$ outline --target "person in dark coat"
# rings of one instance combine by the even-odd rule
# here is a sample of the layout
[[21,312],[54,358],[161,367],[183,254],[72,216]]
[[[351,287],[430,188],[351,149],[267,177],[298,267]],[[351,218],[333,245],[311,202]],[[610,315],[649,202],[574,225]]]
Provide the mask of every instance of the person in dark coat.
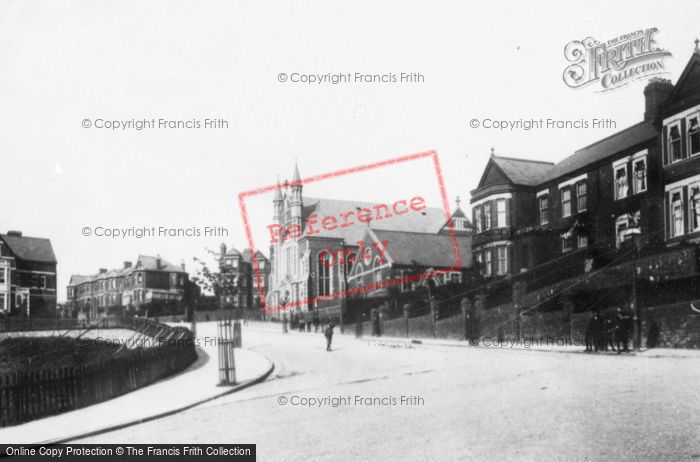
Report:
[[590,320],[586,330],[586,352],[598,351],[601,343],[600,339],[602,331],[602,325],[600,317],[597,311]]
[[319,329],[320,325],[320,318],[318,312],[314,312],[313,318],[312,323],[313,321],[314,331],[316,333],[317,333]]
[[333,323],[329,323],[325,329],[324,332],[327,342],[327,346],[326,351],[331,351],[331,346],[333,334],[334,325]]
[[615,336],[615,323],[614,318],[609,315],[605,317],[603,324],[603,350],[608,352],[608,346],[615,352],[614,334]]
[[628,345],[631,322],[630,317],[618,307],[615,319],[615,339],[617,347],[617,353],[625,352],[629,352]]

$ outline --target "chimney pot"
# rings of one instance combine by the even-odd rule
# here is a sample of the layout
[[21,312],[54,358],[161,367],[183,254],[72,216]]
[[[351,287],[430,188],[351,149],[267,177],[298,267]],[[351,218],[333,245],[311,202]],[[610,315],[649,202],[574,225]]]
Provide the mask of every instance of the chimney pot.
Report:
[[644,120],[647,122],[654,122],[659,116],[661,106],[666,100],[672,91],[674,87],[670,80],[659,78],[652,78],[644,89],[645,101],[645,107]]

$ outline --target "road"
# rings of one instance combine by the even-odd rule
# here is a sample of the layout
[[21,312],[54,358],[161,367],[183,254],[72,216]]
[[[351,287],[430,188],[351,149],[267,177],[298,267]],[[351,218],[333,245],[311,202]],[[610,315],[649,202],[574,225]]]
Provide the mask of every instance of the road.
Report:
[[[281,333],[274,330],[244,327],[244,345],[274,360],[277,371],[262,384],[169,417],[80,441],[88,443],[257,443],[259,461],[362,460],[698,460],[700,456],[700,364],[693,358],[654,358],[643,356],[611,356],[479,348],[430,347],[417,345],[409,349],[374,345],[345,336],[336,336],[334,351],[326,352],[322,334]],[[305,406],[301,403],[311,398],[328,400],[319,406]],[[402,405],[401,396],[414,398]]]

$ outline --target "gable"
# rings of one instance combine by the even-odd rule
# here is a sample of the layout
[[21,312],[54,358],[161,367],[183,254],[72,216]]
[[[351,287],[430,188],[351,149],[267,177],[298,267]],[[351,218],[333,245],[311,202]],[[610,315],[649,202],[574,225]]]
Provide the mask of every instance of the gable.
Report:
[[502,170],[493,162],[493,159],[490,159],[479,183],[478,187],[480,188],[488,185],[495,184],[509,184],[510,180],[506,177]]
[[673,101],[686,95],[696,92],[700,89],[700,55],[698,52],[694,52],[689,62],[684,70],[675,86],[673,93],[671,95],[670,100]]

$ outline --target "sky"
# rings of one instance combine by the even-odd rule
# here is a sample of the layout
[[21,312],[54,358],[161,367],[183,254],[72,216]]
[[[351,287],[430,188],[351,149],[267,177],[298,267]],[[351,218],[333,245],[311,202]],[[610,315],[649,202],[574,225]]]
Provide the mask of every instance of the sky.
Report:
[[[25,235],[50,238],[58,261],[59,302],[65,299],[65,287],[71,274],[91,274],[143,255],[157,255],[193,269],[192,257],[206,255],[205,248],[217,249],[221,241],[241,249],[247,245],[237,194],[290,178],[296,161],[303,178],[428,150],[437,150],[451,208],[457,195],[468,209],[469,191],[476,187],[492,147],[498,155],[557,161],[593,142],[643,119],[643,80],[613,92],[597,93],[594,88],[571,89],[562,82],[567,43],[589,37],[604,40],[655,26],[657,45],[673,53],[666,61],[666,78],[676,81],[692,53],[699,26],[700,1],[674,2],[672,8],[648,1],[623,2],[503,1],[277,1],[0,1],[0,231],[21,230]],[[440,206],[433,166],[415,163],[355,177],[332,178],[308,188],[309,195],[360,200],[396,200],[412,194],[426,194],[431,206]],[[612,119],[617,128],[510,130],[471,128],[471,119],[511,120],[549,118],[560,120]],[[291,75],[421,73],[423,82],[309,84],[290,82]],[[94,236],[96,228],[227,229],[228,236],[116,238]],[[97,121],[160,119],[185,121],[226,120],[228,128],[122,129],[96,128]],[[248,204],[256,242],[265,242],[264,225],[272,213],[270,197]]]

